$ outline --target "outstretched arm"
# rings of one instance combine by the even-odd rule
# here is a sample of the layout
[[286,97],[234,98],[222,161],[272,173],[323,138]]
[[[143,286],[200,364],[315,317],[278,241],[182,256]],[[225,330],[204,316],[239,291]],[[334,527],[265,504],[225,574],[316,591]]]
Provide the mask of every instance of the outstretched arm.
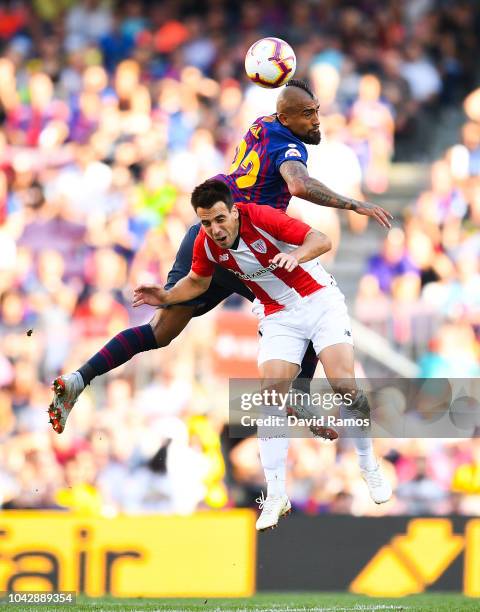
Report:
[[184,302],[199,296],[207,290],[211,281],[211,277],[200,276],[191,270],[187,276],[183,278],[170,290],[165,290],[161,285],[140,285],[134,289],[133,308],[146,304],[153,306],[169,305]]
[[387,228],[391,227],[390,220],[394,218],[389,212],[380,206],[367,202],[363,202],[350,198],[343,197],[330,189],[324,184],[312,177],[310,177],[306,168],[303,164],[297,161],[285,161],[280,167],[280,172],[287,185],[291,195],[305,199],[313,203],[325,206],[348,210],[352,210],[360,214],[372,217],[381,225]]

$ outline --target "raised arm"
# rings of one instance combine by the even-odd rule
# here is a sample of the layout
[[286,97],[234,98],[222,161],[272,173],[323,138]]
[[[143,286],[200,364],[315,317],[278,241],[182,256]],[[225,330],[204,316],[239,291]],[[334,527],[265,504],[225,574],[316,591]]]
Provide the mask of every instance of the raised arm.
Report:
[[285,161],[280,167],[280,172],[285,181],[292,196],[296,196],[320,205],[342,209],[355,211],[356,213],[372,217],[381,225],[387,228],[391,227],[390,220],[394,218],[389,212],[380,206],[372,203],[359,201],[351,198],[347,198],[333,191],[316,179],[310,176],[304,164],[297,161]]
[[191,270],[187,276],[183,278],[171,289],[167,291],[161,285],[140,285],[134,289],[134,295],[132,305],[136,307],[146,304],[153,306],[157,306],[175,304],[184,302],[199,296],[207,290],[213,277],[209,276],[200,276]]

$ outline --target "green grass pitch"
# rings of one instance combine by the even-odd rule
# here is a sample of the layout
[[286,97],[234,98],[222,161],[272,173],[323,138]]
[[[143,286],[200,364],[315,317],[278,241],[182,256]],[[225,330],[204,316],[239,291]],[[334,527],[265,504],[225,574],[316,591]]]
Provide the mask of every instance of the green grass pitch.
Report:
[[298,612],[314,611],[318,612],[341,611],[373,612],[378,611],[394,611],[399,612],[416,611],[455,612],[480,609],[480,600],[468,598],[460,594],[444,593],[430,593],[397,599],[372,598],[342,593],[295,593],[263,593],[250,598],[242,599],[128,599],[105,598],[91,599],[81,597],[77,600],[77,605],[49,606],[31,606],[9,605],[9,609],[28,612],[44,610],[54,611],[98,611],[139,612],[148,611],[171,612],[189,612],[194,611],[217,612],[266,611],[279,612],[283,611]]

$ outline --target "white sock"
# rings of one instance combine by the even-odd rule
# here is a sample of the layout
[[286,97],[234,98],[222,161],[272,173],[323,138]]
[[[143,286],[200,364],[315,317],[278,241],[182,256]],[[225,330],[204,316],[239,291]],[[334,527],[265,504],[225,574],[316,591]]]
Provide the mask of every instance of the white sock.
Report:
[[75,377],[77,381],[77,386],[78,384],[82,391],[83,390],[85,386],[84,384],[83,377],[82,377],[80,372],[78,371],[76,371],[72,373]]
[[374,453],[373,446],[371,438],[353,438],[353,440],[357,453],[360,468],[369,471],[374,470],[377,466],[377,461]]
[[258,438],[261,461],[267,483],[267,496],[280,496],[286,494],[286,465],[289,443],[289,438]]
[[[350,438],[354,445],[357,453],[359,465],[361,469],[370,471],[375,469],[378,464],[373,450],[373,446],[371,438],[365,437],[355,437],[353,433],[360,430],[356,427],[350,427],[346,429],[348,438],[348,430],[352,430],[352,437]],[[340,408],[340,418],[352,418],[352,414],[346,407],[342,406]]]

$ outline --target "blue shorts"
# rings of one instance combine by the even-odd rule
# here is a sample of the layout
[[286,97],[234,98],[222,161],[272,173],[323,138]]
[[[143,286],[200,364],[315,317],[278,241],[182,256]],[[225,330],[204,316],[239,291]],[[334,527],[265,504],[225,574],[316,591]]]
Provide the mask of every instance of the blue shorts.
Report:
[[[253,302],[255,296],[234,274],[217,265],[215,269],[211,283],[207,291],[203,294],[193,299],[182,303],[182,305],[189,306],[195,306],[196,310],[193,316],[200,316],[211,310],[234,293],[240,295]],[[167,277],[166,289],[170,289],[180,280],[188,274],[191,268],[194,242],[200,230],[201,225],[199,223],[189,228],[185,235],[177,253],[175,261],[172,268]]]

